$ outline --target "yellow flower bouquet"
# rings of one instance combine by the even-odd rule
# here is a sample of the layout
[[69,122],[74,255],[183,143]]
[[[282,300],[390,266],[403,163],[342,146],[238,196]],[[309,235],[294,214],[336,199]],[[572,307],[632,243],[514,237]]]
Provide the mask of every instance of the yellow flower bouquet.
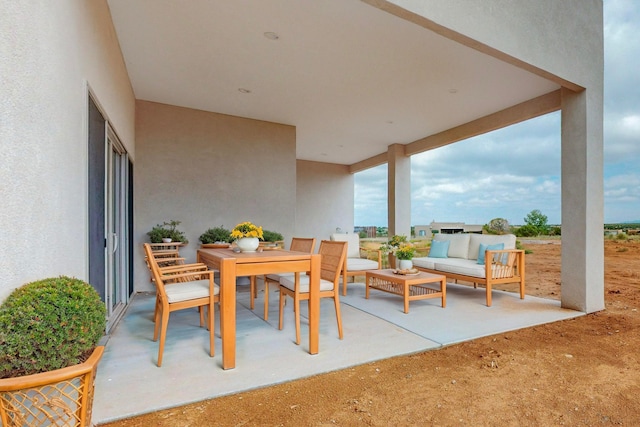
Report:
[[262,227],[259,227],[250,222],[243,222],[235,226],[231,232],[231,237],[235,240],[246,237],[263,239],[263,231]]
[[402,242],[398,247],[395,252],[395,256],[400,260],[410,260],[414,257],[415,253],[415,247],[412,243],[408,242]]

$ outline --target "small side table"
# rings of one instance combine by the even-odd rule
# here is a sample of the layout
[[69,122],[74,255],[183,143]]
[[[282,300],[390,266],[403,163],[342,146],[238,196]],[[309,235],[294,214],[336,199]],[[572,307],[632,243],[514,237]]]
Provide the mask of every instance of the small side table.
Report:
[[423,272],[413,275],[407,275],[395,274],[392,269],[385,269],[383,270],[370,270],[366,272],[366,293],[365,297],[369,299],[369,292],[371,288],[398,295],[403,296],[404,300],[404,313],[409,313],[409,301],[433,298],[441,298],[441,304],[444,309],[446,306],[446,276]]

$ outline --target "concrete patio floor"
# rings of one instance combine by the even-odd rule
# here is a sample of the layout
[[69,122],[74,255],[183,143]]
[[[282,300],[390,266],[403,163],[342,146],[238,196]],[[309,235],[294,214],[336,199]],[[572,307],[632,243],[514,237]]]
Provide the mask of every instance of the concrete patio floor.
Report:
[[216,355],[212,359],[208,353],[208,332],[200,326],[197,310],[182,310],[171,315],[161,369],[156,366],[158,343],[153,341],[153,315],[155,295],[136,294],[123,318],[111,335],[99,366],[96,380],[93,422],[98,424],[234,393],[271,385],[395,356],[431,350],[485,336],[580,316],[585,313],[561,308],[558,301],[527,296],[521,301],[516,293],[493,291],[493,307],[485,307],[485,290],[449,283],[447,287],[447,307],[442,309],[439,298],[410,302],[410,312],[405,315],[401,297],[372,289],[370,299],[366,300],[364,283],[349,284],[347,297],[340,297],[345,339],[339,341],[332,299],[321,300],[320,351],[316,356],[308,353],[308,327],[305,304],[301,305],[301,346],[295,344],[295,331],[291,300],[286,305],[283,331],[278,330],[278,299],[275,287],[271,290],[268,322],[263,320],[263,293],[261,288],[256,301],[256,310],[250,310],[248,286],[238,286],[236,368],[224,371],[221,367],[221,342],[218,330],[219,318],[216,310]]

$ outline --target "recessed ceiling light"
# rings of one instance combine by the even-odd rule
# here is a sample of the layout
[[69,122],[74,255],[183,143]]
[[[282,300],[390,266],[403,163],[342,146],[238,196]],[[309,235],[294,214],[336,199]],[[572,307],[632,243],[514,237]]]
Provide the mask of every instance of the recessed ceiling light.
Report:
[[238,91],[242,93],[247,94],[251,93],[251,90],[244,88],[239,88]]
[[273,32],[267,32],[263,33],[264,36],[265,37],[270,40],[277,40],[279,39],[279,35],[277,33]]

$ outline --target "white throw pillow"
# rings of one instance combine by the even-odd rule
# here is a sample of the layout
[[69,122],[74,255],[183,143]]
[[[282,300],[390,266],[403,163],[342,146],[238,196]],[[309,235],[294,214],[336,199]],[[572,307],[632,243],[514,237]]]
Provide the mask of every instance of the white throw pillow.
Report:
[[502,235],[493,235],[471,234],[471,238],[470,242],[469,247],[468,259],[477,259],[478,257],[480,244],[490,245],[502,243],[504,244],[504,249],[515,249],[516,236],[512,234]]

